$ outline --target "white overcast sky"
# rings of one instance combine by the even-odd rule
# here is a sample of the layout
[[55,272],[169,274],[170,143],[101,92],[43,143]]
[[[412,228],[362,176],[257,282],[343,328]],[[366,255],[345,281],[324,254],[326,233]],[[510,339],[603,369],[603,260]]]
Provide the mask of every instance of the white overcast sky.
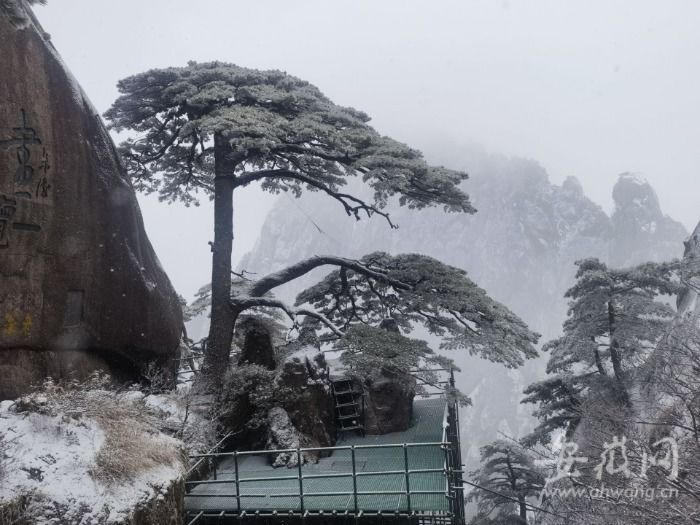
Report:
[[[571,175],[578,177],[588,195],[609,210],[612,185],[620,172],[635,171],[655,185],[665,211],[692,229],[700,218],[700,2],[695,0],[549,0],[245,0],[52,0],[35,11],[67,64],[102,113],[117,96],[116,80],[150,68],[185,64],[189,60],[222,60],[249,67],[280,69],[313,82],[335,102],[367,111],[378,130],[419,148],[443,137],[456,142],[478,142],[491,151],[537,159],[548,171],[556,183]],[[185,210],[141,199],[147,229],[161,259],[179,291],[189,297],[208,277],[211,209]],[[253,246],[266,212],[274,200],[252,189],[237,199],[235,261]]]

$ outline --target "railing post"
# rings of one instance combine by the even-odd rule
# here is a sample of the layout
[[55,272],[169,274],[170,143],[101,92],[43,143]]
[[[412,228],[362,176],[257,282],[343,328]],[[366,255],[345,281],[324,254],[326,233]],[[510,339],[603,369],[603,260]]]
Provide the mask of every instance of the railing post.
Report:
[[457,496],[460,524],[461,525],[465,524],[464,498],[464,494],[462,489],[463,485],[463,467],[461,453],[461,443],[459,413],[459,407],[458,403],[454,403],[454,422],[455,428],[454,437],[455,441],[454,443],[456,463],[459,472],[457,477],[455,479],[455,484],[457,488]]
[[304,516],[304,502],[303,487],[302,464],[302,459],[301,448],[297,448],[298,472],[299,489],[300,507],[301,515]]
[[443,444],[443,448],[445,457],[445,484],[446,482],[445,491],[446,489],[445,496],[448,501],[449,508],[453,518],[455,517],[457,510],[455,505],[454,494],[452,489],[453,475],[453,470],[452,465],[453,461],[452,452],[452,448],[450,445],[448,436],[448,443]]
[[240,484],[239,477],[239,470],[238,455],[238,451],[234,451],[234,456],[235,478],[236,493],[237,507],[237,513],[240,518],[241,508]]
[[[213,476],[214,480],[217,480],[217,470],[218,456],[216,455],[214,456],[213,457]],[[218,454],[218,453],[220,449],[220,442],[215,445],[213,452],[214,454]]]
[[404,458],[405,480],[406,487],[407,507],[407,512],[410,516],[411,510],[411,503],[410,480],[409,468],[408,453],[408,447],[405,442],[403,445]]
[[354,510],[354,516],[355,522],[357,522],[359,509],[358,502],[357,488],[356,465],[356,459],[355,448],[354,444],[351,448],[352,477],[353,483]]
[[365,397],[364,392],[361,397],[362,403],[362,436],[365,437],[366,435],[366,421],[365,412],[366,408],[365,403]]

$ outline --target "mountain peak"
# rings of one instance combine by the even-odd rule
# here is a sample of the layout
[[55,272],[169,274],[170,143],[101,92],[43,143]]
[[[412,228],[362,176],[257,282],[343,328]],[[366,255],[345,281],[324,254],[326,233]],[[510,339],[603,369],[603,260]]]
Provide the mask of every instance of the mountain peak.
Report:
[[627,172],[620,175],[613,189],[613,197],[615,204],[616,211],[640,209],[661,216],[662,214],[657,194],[647,180],[635,174]]
[[622,173],[613,189],[613,197],[615,204],[615,210],[611,218],[616,242],[611,246],[610,261],[614,266],[628,266],[646,260],[662,261],[670,259],[678,252],[679,246],[678,239],[687,237],[687,232],[683,226],[663,213],[656,192],[646,180],[632,173]]
[[574,176],[568,176],[562,184],[562,189],[567,192],[579,195],[583,195],[584,193],[583,188],[579,180]]

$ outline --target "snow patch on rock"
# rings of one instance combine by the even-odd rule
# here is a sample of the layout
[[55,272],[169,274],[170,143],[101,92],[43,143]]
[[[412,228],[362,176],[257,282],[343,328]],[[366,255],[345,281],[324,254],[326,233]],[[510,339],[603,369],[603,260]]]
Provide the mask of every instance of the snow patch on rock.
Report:
[[[103,524],[119,524],[128,519],[136,509],[155,499],[162,498],[172,485],[180,480],[183,472],[183,465],[176,454],[173,461],[140,470],[120,482],[108,482],[101,478],[98,456],[107,442],[107,432],[96,418],[83,415],[79,416],[42,410],[51,402],[44,396],[37,396],[31,401],[40,409],[36,411],[17,410],[17,403],[7,402],[0,403],[0,439],[3,443],[4,459],[0,457],[0,506],[26,497],[30,503],[26,512],[31,522],[38,525],[58,523]],[[151,436],[158,448],[180,449],[179,441],[161,434]],[[135,402],[121,398],[118,402],[127,403]],[[123,431],[127,436],[131,429],[124,427]]]
[[[266,449],[271,450],[283,450],[296,449],[302,447],[303,435],[294,427],[286,410],[280,407],[273,407],[268,413],[268,435]],[[299,463],[299,455],[295,452],[283,452],[274,456],[272,460],[273,467],[280,467],[285,466],[289,468],[296,467]],[[307,463],[309,459],[302,452],[301,457],[302,464]]]

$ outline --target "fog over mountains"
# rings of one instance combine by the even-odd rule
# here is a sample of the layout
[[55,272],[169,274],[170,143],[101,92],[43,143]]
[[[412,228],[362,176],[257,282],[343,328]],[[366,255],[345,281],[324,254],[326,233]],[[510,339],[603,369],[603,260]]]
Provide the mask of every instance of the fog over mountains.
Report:
[[[572,284],[575,271],[574,261],[586,257],[597,257],[614,266],[626,266],[649,260],[660,261],[681,256],[687,230],[662,211],[654,189],[642,179],[630,174],[621,174],[612,192],[615,207],[611,216],[587,197],[576,178],[569,178],[561,186],[551,183],[545,170],[534,161],[488,154],[476,147],[466,147],[438,157],[447,167],[466,170],[471,175],[465,186],[479,212],[474,215],[446,214],[436,209],[418,211],[392,207],[391,218],[400,228],[393,231],[381,217],[358,222],[346,216],[337,203],[322,195],[307,193],[299,200],[283,195],[267,218],[254,250],[243,258],[239,268],[262,275],[312,255],[332,254],[355,258],[379,250],[395,253],[416,252],[426,254],[466,270],[475,282],[525,320],[532,329],[542,334],[541,343],[559,334],[567,306],[564,292]],[[460,388],[472,397],[474,405],[462,411],[462,435],[471,437],[463,443],[464,453],[474,460],[479,446],[497,437],[498,429],[517,436],[530,424],[530,407],[519,404],[523,388],[533,380],[544,376],[544,358],[528,363],[523,369],[512,371],[470,356],[452,355],[463,369],[459,376]],[[319,272],[277,293],[282,298],[291,301],[301,288],[316,281],[324,272]]]

